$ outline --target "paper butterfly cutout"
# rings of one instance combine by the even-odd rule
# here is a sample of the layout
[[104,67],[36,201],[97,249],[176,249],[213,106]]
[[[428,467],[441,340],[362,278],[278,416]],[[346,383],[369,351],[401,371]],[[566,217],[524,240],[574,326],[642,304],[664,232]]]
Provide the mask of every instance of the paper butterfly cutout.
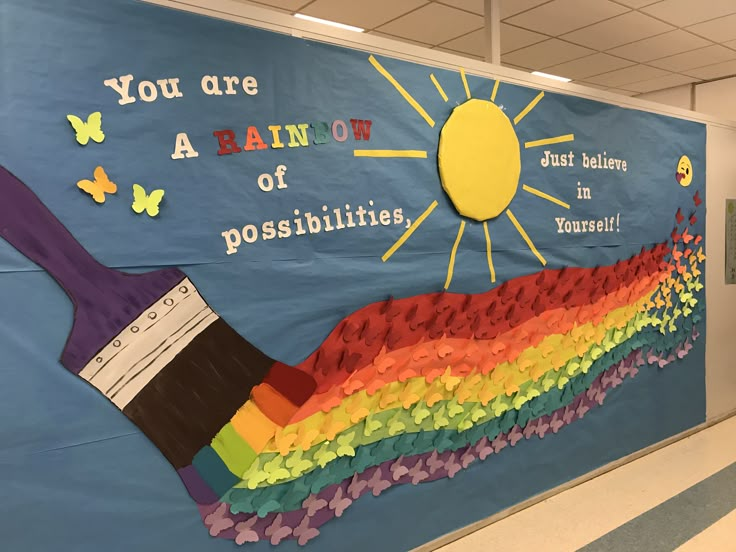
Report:
[[87,193],[92,197],[94,201],[101,204],[105,202],[105,193],[114,194],[117,190],[117,185],[111,181],[101,166],[97,166],[94,171],[94,181],[84,179],[77,182],[78,188]]
[[298,537],[298,544],[303,547],[308,541],[314,538],[320,534],[319,530],[315,528],[310,527],[311,516],[304,516],[301,523],[294,530],[293,535]]
[[159,205],[163,198],[165,191],[162,189],[153,190],[150,194],[147,194],[144,188],[137,184],[133,184],[133,194],[134,200],[131,207],[136,214],[141,214],[145,210],[150,217],[156,217],[159,213]]
[[696,207],[700,205],[702,202],[702,200],[699,195],[699,191],[696,191],[696,192],[693,197],[694,203]]
[[79,144],[83,146],[87,144],[91,138],[96,143],[104,142],[105,135],[101,128],[101,121],[102,117],[101,112],[93,112],[88,117],[86,122],[74,115],[68,113],[67,118],[76,133],[76,139]]
[[681,224],[684,219],[684,217],[682,213],[680,208],[678,208],[678,210],[675,216],[678,224]]
[[237,534],[235,538],[236,544],[241,545],[245,544],[247,542],[257,542],[260,540],[257,532],[252,529],[252,528],[259,519],[257,515],[253,515],[252,517],[245,521],[238,523],[235,527]]

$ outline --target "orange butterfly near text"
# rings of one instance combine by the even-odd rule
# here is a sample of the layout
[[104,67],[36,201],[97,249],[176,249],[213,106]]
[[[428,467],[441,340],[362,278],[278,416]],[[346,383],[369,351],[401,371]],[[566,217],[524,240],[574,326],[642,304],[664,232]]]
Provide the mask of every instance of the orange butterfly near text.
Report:
[[90,195],[94,201],[101,204],[105,202],[106,197],[105,193],[114,194],[117,190],[117,185],[111,181],[101,166],[97,166],[94,171],[94,180],[83,179],[77,182],[78,188]]

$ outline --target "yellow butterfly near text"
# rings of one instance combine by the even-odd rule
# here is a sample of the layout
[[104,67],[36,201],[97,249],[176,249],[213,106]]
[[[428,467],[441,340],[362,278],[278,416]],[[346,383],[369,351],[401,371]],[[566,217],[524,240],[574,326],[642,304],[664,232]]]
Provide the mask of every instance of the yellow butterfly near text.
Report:
[[94,181],[84,179],[77,182],[78,188],[87,193],[98,203],[104,203],[106,198],[104,193],[114,194],[117,190],[117,185],[111,181],[101,166],[98,166],[94,171]]
[[164,196],[165,191],[162,189],[153,190],[150,194],[147,194],[144,188],[137,184],[133,184],[133,194],[134,200],[132,206],[133,211],[139,214],[143,213],[144,211],[151,217],[156,217],[159,213],[159,206]]
[[76,139],[79,144],[85,146],[91,138],[95,143],[100,143],[105,139],[105,135],[102,130],[101,125],[102,116],[100,112],[94,112],[89,115],[86,122],[74,115],[68,113],[67,118],[76,133]]

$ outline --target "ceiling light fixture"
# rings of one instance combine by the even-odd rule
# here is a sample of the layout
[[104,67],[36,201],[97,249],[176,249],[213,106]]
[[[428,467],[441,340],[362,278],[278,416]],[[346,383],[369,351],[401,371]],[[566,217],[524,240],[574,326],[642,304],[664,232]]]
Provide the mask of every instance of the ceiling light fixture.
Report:
[[550,79],[559,81],[564,82],[570,82],[572,79],[545,73],[537,71],[534,71],[530,74],[543,77]]
[[359,32],[364,32],[365,29],[358,27],[344,24],[314,17],[306,15],[299,13],[295,13],[294,17],[305,20],[331,26],[350,31]]

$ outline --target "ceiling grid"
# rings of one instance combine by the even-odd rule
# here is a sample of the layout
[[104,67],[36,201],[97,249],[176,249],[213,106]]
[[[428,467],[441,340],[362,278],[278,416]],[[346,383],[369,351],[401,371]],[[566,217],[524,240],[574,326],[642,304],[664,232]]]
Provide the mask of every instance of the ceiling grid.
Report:
[[[543,0],[501,0],[501,65],[527,71],[541,71],[569,78],[578,83],[622,94],[632,95],[736,75],[736,0]],[[369,33],[476,59],[484,59],[484,0],[238,0],[244,3],[266,7],[290,14],[298,13],[360,27]]]

